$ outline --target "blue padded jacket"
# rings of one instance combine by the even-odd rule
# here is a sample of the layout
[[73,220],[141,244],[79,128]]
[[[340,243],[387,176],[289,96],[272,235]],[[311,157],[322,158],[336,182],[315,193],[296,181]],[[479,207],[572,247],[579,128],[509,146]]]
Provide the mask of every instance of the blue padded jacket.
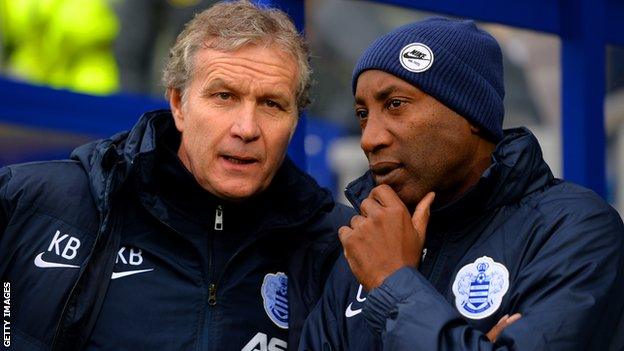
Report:
[[[460,199],[442,208],[433,210],[427,232],[424,257],[418,269],[404,267],[387,278],[382,285],[367,294],[354,277],[344,257],[339,258],[326,285],[324,295],[304,326],[300,350],[428,350],[595,350],[620,349],[624,330],[621,318],[624,305],[624,228],[618,213],[591,190],[554,178],[543,160],[537,140],[527,129],[507,130],[492,156],[492,163],[475,186]],[[349,185],[346,194],[356,208],[375,185],[369,173]],[[504,314],[523,314],[521,319],[505,329],[494,343],[490,343],[485,335]]]
[[[201,214],[175,212],[181,209],[167,202],[180,186],[173,181],[168,190],[152,186],[160,134],[174,128],[170,112],[163,110],[145,114],[132,130],[75,149],[70,160],[32,163],[6,167],[0,170],[0,276],[10,287],[10,343],[13,350],[250,350],[266,347],[277,351],[296,347],[303,321],[322,293],[323,285],[341,249],[335,232],[354,214],[351,209],[334,203],[330,193],[286,159],[265,194],[254,200],[254,207],[243,210],[235,204],[223,203],[217,198],[205,203],[205,219]],[[214,235],[221,235],[220,242],[234,251],[217,269],[211,264]],[[241,238],[240,242],[227,243],[229,236]]]

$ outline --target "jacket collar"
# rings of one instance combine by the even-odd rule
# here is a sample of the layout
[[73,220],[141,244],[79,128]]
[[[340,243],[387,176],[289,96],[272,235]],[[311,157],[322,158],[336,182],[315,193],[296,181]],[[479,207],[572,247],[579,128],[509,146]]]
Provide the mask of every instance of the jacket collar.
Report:
[[[167,110],[158,110],[144,114],[130,132],[122,132],[110,138],[93,142],[77,148],[72,154],[72,158],[80,161],[88,173],[94,197],[99,207],[107,207],[110,195],[121,187],[128,175],[134,174],[142,184],[150,184],[153,173],[160,138],[174,127],[171,112]],[[251,207],[261,220],[260,229],[297,226],[306,223],[322,209],[334,204],[329,191],[319,186],[314,179],[297,168],[287,156],[269,187],[261,194],[241,205],[230,204],[228,205],[242,209]],[[107,185],[111,178],[119,178],[118,184]],[[113,169],[118,177],[111,177]]]

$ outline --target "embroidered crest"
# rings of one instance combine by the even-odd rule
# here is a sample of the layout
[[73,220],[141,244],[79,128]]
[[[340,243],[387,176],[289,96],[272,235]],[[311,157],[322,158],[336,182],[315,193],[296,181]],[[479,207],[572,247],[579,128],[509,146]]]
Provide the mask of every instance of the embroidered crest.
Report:
[[484,256],[461,268],[457,274],[452,287],[455,298],[455,305],[459,312],[464,316],[471,319],[480,319],[485,318],[493,314],[500,306],[503,297],[507,291],[509,286],[509,273],[505,266],[494,261],[491,257]]
[[432,50],[427,45],[420,43],[411,43],[406,46],[400,51],[399,60],[402,66],[407,70],[416,73],[424,72],[430,68],[433,63],[434,58]]
[[283,329],[288,329],[289,314],[288,303],[288,296],[287,292],[288,280],[287,276],[282,272],[278,272],[275,274],[270,273],[265,275],[261,289],[261,293],[263,300],[264,308],[269,318],[279,327]]

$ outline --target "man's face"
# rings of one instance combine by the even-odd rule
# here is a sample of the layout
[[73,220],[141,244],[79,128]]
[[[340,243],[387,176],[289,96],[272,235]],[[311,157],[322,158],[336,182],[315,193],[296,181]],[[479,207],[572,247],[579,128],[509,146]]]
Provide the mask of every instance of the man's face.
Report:
[[444,201],[444,196],[449,197],[461,190],[472,168],[479,138],[475,136],[475,128],[465,119],[433,98],[412,85],[395,76],[379,70],[369,70],[361,74],[358,79],[355,97],[355,111],[362,129],[361,146],[369,161],[369,165],[377,184],[389,184],[409,208],[413,209],[420,199],[431,190],[437,193],[436,200]]
[[293,58],[275,46],[247,46],[232,52],[224,52],[206,48],[200,49],[195,56],[195,70],[186,91],[186,97],[183,101],[179,91],[172,91],[170,102],[176,126],[181,133],[181,144],[177,154],[202,187],[218,197],[236,201],[252,196],[267,188],[284,159],[287,147],[297,123],[296,88],[297,84],[297,65]]

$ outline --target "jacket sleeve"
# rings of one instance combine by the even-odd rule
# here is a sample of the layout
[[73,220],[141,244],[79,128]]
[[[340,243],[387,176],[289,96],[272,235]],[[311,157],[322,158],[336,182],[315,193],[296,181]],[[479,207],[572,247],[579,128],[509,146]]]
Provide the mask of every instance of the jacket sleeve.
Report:
[[[569,214],[552,225],[551,234],[533,257],[528,257],[510,284],[509,308],[506,313],[522,313],[522,318],[504,330],[494,344],[490,343],[483,332],[469,326],[443,296],[415,269],[404,267],[386,279],[381,286],[371,291],[364,306],[363,314],[370,326],[381,335],[384,350],[567,350],[606,349],[615,332],[616,325],[624,305],[624,246],[623,242],[624,230],[621,220],[614,210],[605,205],[581,216]],[[511,284],[518,284],[527,287],[516,291],[512,290]]]

